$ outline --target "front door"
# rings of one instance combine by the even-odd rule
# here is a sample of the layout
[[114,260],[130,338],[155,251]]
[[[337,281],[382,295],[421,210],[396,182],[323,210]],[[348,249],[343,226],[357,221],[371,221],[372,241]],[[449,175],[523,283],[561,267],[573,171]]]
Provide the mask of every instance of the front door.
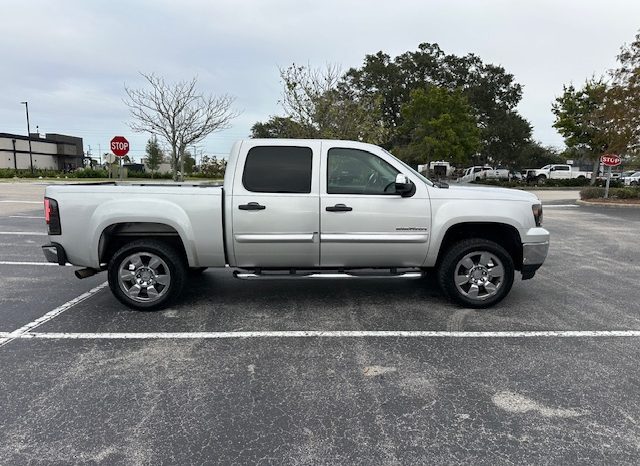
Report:
[[247,141],[243,143],[236,169],[232,197],[233,252],[237,267],[317,267],[319,263],[319,173],[320,142],[295,142],[274,146]]
[[320,213],[321,235],[321,266],[326,267],[413,267],[422,265],[427,255],[430,224],[430,206],[426,185],[418,179],[413,180],[417,189],[411,197],[402,197],[395,193],[396,174],[408,171],[392,157],[383,153],[377,154],[356,148],[326,147],[324,142],[323,147]]

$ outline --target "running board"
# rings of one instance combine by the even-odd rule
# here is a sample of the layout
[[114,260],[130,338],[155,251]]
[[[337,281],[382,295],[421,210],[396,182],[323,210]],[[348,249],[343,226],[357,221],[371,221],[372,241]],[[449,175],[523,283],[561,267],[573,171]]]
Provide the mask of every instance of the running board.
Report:
[[404,272],[397,273],[389,272],[384,273],[374,272],[342,272],[338,273],[308,272],[270,272],[262,271],[258,273],[250,272],[242,272],[235,270],[233,274],[235,278],[246,280],[285,279],[319,279],[364,278],[402,278],[407,279],[414,278],[420,278],[424,275],[421,271]]

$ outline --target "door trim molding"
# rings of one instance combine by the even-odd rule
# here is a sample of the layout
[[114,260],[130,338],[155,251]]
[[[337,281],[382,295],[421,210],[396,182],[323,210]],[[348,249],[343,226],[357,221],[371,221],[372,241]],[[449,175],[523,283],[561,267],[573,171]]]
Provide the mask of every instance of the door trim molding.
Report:
[[429,236],[428,234],[383,234],[361,233],[321,233],[320,237],[320,241],[326,243],[424,243],[428,242]]
[[235,234],[234,237],[235,241],[239,243],[313,243],[316,233],[278,233],[276,234]]

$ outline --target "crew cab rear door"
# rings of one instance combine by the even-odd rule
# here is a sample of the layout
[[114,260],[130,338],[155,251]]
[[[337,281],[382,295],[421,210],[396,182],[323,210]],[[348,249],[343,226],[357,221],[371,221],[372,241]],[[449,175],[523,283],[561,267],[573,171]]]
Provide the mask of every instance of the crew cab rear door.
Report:
[[320,141],[280,141],[268,142],[256,140],[242,142],[232,188],[231,219],[233,234],[233,252],[237,267],[319,267],[319,193]]

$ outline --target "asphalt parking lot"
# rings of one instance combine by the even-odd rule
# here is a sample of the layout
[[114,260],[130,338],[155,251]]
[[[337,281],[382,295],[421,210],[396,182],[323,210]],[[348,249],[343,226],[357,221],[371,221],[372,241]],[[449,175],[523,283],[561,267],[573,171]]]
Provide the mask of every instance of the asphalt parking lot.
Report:
[[476,311],[452,305],[424,280],[238,281],[227,271],[208,271],[190,283],[178,306],[155,313],[134,312],[119,304],[104,285],[104,273],[81,281],[73,277],[73,268],[45,265],[40,247],[46,239],[41,204],[43,186],[0,184],[0,464],[124,463],[129,464],[243,463],[272,464],[510,464],[514,463],[637,464],[640,448],[640,209],[580,207],[573,205],[575,192],[546,194],[545,226],[553,235],[548,261],[532,281],[517,281],[510,295],[494,309]]

